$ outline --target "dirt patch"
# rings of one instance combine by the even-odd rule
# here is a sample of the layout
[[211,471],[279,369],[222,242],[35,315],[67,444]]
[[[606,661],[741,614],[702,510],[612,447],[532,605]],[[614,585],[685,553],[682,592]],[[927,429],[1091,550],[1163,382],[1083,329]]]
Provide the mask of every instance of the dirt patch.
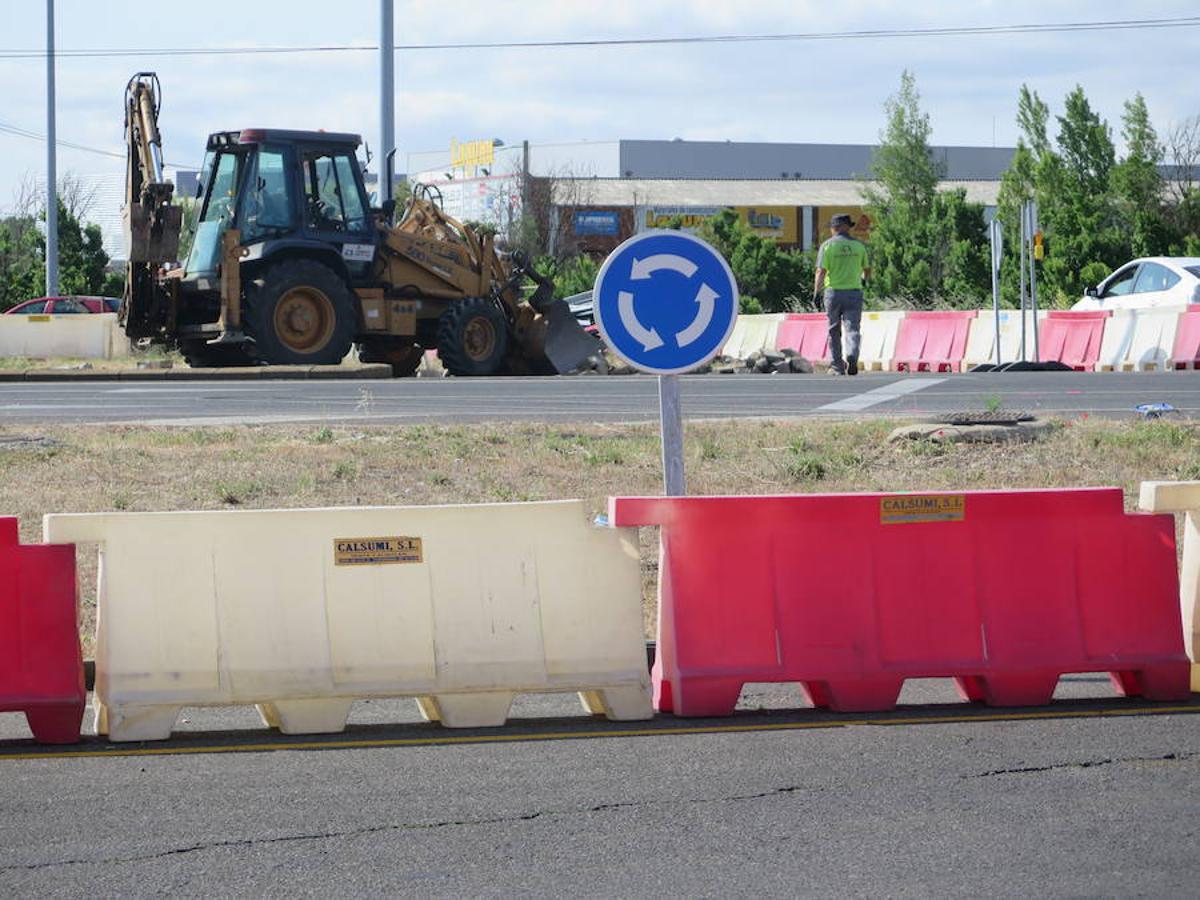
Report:
[[[48,512],[130,511],[463,503],[583,498],[594,516],[605,512],[609,495],[660,494],[662,486],[657,431],[649,425],[575,425],[493,424],[354,427],[272,426],[225,428],[175,428],[76,426],[0,430],[0,514],[20,515],[23,541],[41,541],[41,516]],[[1190,422],[1116,422],[1083,419],[1055,422],[1040,441],[1024,444],[957,444],[915,439],[889,444],[885,438],[899,422],[736,421],[689,424],[685,446],[689,493],[710,495],[1117,485],[1124,488],[1131,509],[1141,480],[1200,480],[1200,438]],[[657,534],[644,528],[640,537],[647,634],[653,633],[657,577]],[[90,653],[95,611],[95,548],[79,551],[83,634]]]

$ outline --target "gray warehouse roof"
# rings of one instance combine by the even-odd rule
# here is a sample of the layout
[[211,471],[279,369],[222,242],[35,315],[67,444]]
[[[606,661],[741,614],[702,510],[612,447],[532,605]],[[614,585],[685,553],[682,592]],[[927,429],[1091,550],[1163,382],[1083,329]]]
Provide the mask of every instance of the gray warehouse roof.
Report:
[[[861,206],[864,202],[861,192],[862,182],[848,180],[764,179],[681,179],[594,178],[590,179],[555,179],[553,186],[555,204],[563,205],[625,207],[630,206]],[[968,201],[990,206],[996,205],[1000,184],[999,180],[946,180],[940,186],[942,190],[965,188]]]
[[[620,176],[636,178],[760,178],[845,179],[863,177],[869,172],[877,147],[870,145],[842,144],[738,142],[730,141],[701,141],[621,140],[620,148]],[[998,179],[1010,163],[1015,148],[997,147],[932,146],[930,151],[948,179]]]

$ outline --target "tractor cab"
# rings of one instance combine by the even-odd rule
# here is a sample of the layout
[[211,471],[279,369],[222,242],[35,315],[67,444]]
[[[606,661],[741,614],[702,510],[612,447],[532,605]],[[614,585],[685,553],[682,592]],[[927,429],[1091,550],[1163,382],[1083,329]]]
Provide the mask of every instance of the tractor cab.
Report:
[[355,134],[266,129],[249,129],[211,134],[200,180],[201,205],[193,244],[185,266],[185,279],[202,288],[217,276],[224,232],[236,227],[243,260],[249,264],[287,251],[322,252],[339,259],[350,279],[363,278],[373,258],[376,236],[356,152],[362,140]]

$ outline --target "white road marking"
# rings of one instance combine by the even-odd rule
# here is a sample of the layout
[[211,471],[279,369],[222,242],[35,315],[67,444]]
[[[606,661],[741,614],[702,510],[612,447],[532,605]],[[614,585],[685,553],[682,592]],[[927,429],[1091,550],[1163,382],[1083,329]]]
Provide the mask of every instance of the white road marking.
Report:
[[833,402],[816,408],[817,412],[858,412],[879,404],[887,402],[943,382],[946,378],[928,378],[918,379],[905,377],[899,380],[869,391]]

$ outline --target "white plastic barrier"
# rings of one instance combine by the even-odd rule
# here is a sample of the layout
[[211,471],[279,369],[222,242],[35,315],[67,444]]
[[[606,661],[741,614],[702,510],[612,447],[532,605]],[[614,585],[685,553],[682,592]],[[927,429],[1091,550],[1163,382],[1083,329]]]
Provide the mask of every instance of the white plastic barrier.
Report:
[[[894,356],[896,341],[901,323],[905,315],[904,311],[875,311],[863,313],[861,323],[861,340],[859,360],[859,368],[863,371],[887,371]],[[845,342],[845,336],[843,331],[843,347]]]
[[774,350],[776,345],[776,335],[779,325],[784,320],[785,314],[760,314],[756,315],[739,315],[727,341],[721,351],[721,355],[735,359],[744,360],[754,351]]
[[[978,365],[993,365],[997,363],[995,342],[998,323],[1000,335],[1001,363],[1010,363],[1020,359],[1021,333],[1022,316],[1019,310],[1000,310],[998,319],[994,309],[981,310],[971,324],[962,369],[966,371]],[[1046,317],[1046,311],[1039,311],[1036,321],[1031,310],[1025,312],[1026,359],[1032,360],[1037,323]]]
[[43,522],[47,542],[100,542],[96,667],[97,731],[116,741],[167,739],[181,706],[257,703],[263,721],[288,733],[340,732],[354,698],[414,695],[426,717],[456,728],[503,725],[515,692],[579,691],[586,709],[616,719],[646,719],[652,715],[643,633],[638,549],[632,530],[592,527],[581,501],[465,506],[48,515]]
[[1180,316],[1187,310],[1185,306],[1115,310],[1106,324],[1097,367],[1097,371],[1160,371],[1168,369]]
[[80,314],[62,315],[0,315],[0,357],[63,357],[103,359],[129,355],[129,343],[118,323],[116,313]]
[[1193,664],[1191,672],[1191,690],[1200,694],[1200,482],[1188,482],[1143,482],[1140,489],[1139,506],[1141,510],[1157,513],[1168,512],[1185,514],[1180,586],[1181,615],[1185,648]]

